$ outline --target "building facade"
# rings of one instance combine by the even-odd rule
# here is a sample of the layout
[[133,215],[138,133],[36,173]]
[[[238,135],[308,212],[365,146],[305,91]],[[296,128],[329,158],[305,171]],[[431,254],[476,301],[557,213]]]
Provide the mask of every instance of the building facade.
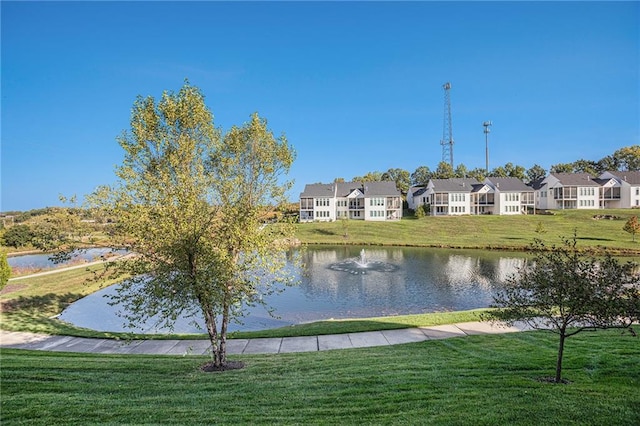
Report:
[[300,195],[300,205],[299,218],[300,222],[331,221],[343,219],[377,221],[399,220],[402,216],[402,199],[400,191],[396,187],[395,182],[383,181],[385,182],[337,182],[329,184],[308,184]]

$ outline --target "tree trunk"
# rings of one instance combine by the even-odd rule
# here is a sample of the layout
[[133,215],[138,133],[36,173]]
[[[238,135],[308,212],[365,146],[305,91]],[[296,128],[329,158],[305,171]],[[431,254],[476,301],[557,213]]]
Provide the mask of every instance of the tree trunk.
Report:
[[216,322],[215,315],[210,308],[204,308],[203,310],[205,318],[205,323],[212,347],[212,359],[216,367],[220,367],[222,364],[219,363],[219,357],[218,336],[216,326]]
[[564,347],[566,337],[564,329],[560,329],[560,338],[558,350],[556,367],[555,382],[560,384],[562,377],[562,367]]
[[219,351],[220,365],[226,364],[226,349],[227,331],[229,320],[229,307],[228,303],[224,303],[223,309],[221,329],[220,336],[220,342]]

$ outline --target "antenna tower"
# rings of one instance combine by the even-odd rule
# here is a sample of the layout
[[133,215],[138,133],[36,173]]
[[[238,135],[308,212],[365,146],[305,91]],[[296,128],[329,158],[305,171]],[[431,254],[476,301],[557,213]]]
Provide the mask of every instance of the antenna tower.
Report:
[[486,169],[485,169],[487,176],[489,172],[489,156],[488,139],[488,135],[490,131],[489,127],[492,126],[492,121],[486,121],[484,122],[483,122],[485,138],[485,151],[486,165]]
[[450,94],[451,84],[447,82],[443,85],[444,93],[444,111],[443,132],[443,136],[441,141],[442,149],[442,161],[450,163],[452,170],[454,166],[453,147],[454,143],[452,131],[452,120],[451,109]]

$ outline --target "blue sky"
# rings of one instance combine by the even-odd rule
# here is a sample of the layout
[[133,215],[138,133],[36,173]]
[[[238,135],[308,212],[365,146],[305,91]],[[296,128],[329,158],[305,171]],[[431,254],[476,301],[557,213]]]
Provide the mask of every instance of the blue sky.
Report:
[[444,82],[451,82],[455,166],[463,162],[469,169],[485,166],[483,120],[493,120],[490,142],[490,168],[509,162],[529,167],[536,163],[547,169],[553,164],[581,159],[598,160],[622,147],[640,143],[640,2],[219,2],[1,2],[1,108],[1,212],[59,205],[58,194],[84,196],[101,184],[114,183],[114,167],[122,161],[122,153],[114,138],[129,127],[130,110],[137,94],[159,97],[164,90],[179,90],[185,78],[202,90],[218,126],[224,129],[244,123],[255,110],[266,119],[276,136],[284,132],[298,154],[290,175],[296,183],[289,197],[295,201],[306,183],[325,182],[398,167],[412,172],[423,164],[434,170],[442,157]]

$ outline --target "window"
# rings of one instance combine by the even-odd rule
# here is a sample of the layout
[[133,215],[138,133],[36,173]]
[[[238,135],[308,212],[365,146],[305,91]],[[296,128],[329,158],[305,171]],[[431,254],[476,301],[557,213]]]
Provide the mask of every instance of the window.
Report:
[[330,205],[330,201],[329,198],[317,198],[316,197],[315,202],[316,207],[320,207],[323,206],[325,207]]

